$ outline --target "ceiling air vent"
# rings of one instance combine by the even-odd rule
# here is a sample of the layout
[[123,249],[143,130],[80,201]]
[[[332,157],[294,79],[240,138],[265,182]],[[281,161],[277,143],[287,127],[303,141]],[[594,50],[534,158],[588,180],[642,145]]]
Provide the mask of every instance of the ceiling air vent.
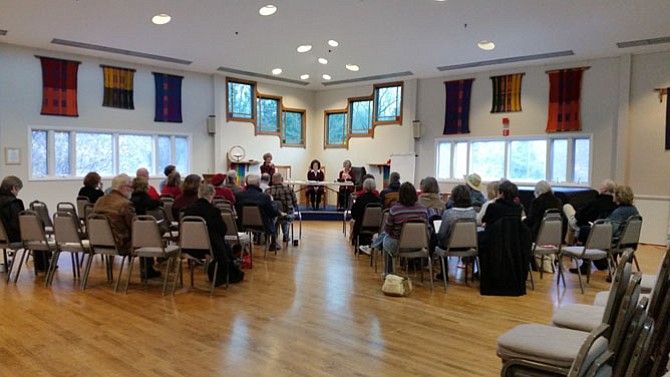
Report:
[[401,72],[386,74],[356,78],[344,80],[332,81],[322,82],[321,84],[325,86],[330,86],[334,85],[354,83],[366,81],[371,81],[402,77],[411,76],[414,74],[410,71]]
[[670,43],[670,36],[665,36],[667,37],[663,37],[647,39],[631,41],[621,42],[617,42],[618,48],[628,48],[633,47],[653,45],[657,44]]
[[494,65],[505,64],[535,60],[539,60],[574,55],[573,50],[567,50],[555,52],[538,54],[521,56],[505,58],[483,61],[460,64],[438,67],[436,68],[440,71],[445,71]]
[[61,45],[85,49],[123,55],[143,58],[153,60],[188,65],[192,63],[191,61],[158,55],[110,47],[80,42],[53,38],[51,43]]
[[300,85],[304,86],[309,85],[309,82],[291,79],[270,75],[253,72],[241,70],[233,68],[225,67],[220,67],[216,70],[223,72],[231,73],[236,74],[248,76],[262,78],[275,81],[279,81],[294,84]]

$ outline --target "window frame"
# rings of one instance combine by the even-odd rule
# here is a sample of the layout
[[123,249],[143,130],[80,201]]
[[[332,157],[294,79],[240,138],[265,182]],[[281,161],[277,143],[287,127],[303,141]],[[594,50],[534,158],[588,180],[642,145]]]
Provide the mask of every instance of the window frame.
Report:
[[[403,119],[404,89],[404,81],[396,81],[398,82],[393,82],[377,84],[373,84],[373,103],[372,126],[373,128],[379,125],[398,124],[402,124]],[[400,95],[399,114],[397,115],[395,120],[387,121],[378,121],[379,113],[378,104],[378,89],[389,88],[390,87],[400,87]]]
[[[255,135],[275,135],[281,138],[282,130],[282,122],[283,104],[281,96],[268,95],[257,93],[255,97],[256,99],[256,117],[254,124]],[[276,131],[262,131],[261,116],[259,107],[262,100],[269,100],[276,101],[277,105],[277,120],[276,118],[277,126]]]
[[[324,110],[324,138],[323,145],[324,149],[337,148],[344,148],[348,149],[348,137],[347,133],[348,113],[347,109],[339,109],[335,110]],[[343,143],[341,144],[328,144],[329,124],[329,115],[343,114],[344,123],[343,128],[344,132]]]
[[[157,177],[162,175],[164,167],[159,166],[158,147],[159,137],[170,137],[171,159],[172,165],[177,161],[176,138],[185,138],[187,145],[186,158],[188,171],[191,171],[193,162],[192,153],[193,149],[192,142],[192,137],[191,133],[171,132],[155,132],[136,130],[103,129],[87,128],[73,128],[54,126],[32,126],[27,129],[28,139],[28,147],[30,159],[28,163],[28,173],[30,181],[69,180],[80,180],[85,175],[77,175],[76,154],[76,133],[112,135],[112,175],[102,177],[108,179],[122,173],[133,175],[133,172],[119,172],[119,135],[152,136],[152,152],[153,170],[150,174]],[[32,135],[33,131],[47,131],[46,151],[47,157],[47,175],[34,175],[32,167]],[[70,175],[55,175],[55,132],[69,132],[69,157]]]
[[[257,83],[254,81],[247,80],[229,77],[226,77],[226,96],[225,100],[226,104],[226,122],[234,121],[247,122],[256,123],[257,113]],[[252,96],[251,101],[251,115],[249,118],[243,117],[239,117],[233,116],[230,107],[230,83],[245,85],[251,86],[251,92]]]
[[[347,115],[347,123],[346,134],[347,139],[354,137],[373,137],[373,127],[374,102],[371,97],[367,96],[368,97],[354,97],[348,98]],[[354,114],[353,109],[353,103],[361,103],[364,102],[370,102],[370,110],[369,114],[367,133],[354,133],[352,128],[354,123],[352,118]]]
[[[559,185],[565,187],[590,187],[593,173],[593,134],[562,133],[557,135],[548,135],[509,137],[484,137],[480,138],[472,137],[464,137],[436,138],[435,143],[435,174],[439,182],[450,183],[462,182],[462,177],[454,175],[455,169],[454,157],[456,153],[456,145],[460,143],[466,143],[466,174],[474,172],[471,159],[472,144],[477,142],[500,141],[505,142],[504,153],[504,178],[508,178],[510,174],[510,149],[512,141],[536,141],[541,140],[546,143],[545,175],[544,179],[553,185]],[[589,170],[587,182],[578,182],[574,180],[575,174],[575,144],[577,140],[589,140]],[[553,140],[567,140],[566,177],[566,181],[553,182]],[[443,143],[451,143],[448,165],[449,177],[445,178],[439,176],[440,146]],[[514,179],[514,182],[522,185],[535,184],[537,180]]]
[[[283,108],[281,112],[281,126],[280,141],[281,139],[280,146],[283,147],[299,147],[306,148],[306,109],[290,108]],[[297,113],[301,114],[301,143],[297,144],[289,143],[284,143],[285,129],[285,113]]]

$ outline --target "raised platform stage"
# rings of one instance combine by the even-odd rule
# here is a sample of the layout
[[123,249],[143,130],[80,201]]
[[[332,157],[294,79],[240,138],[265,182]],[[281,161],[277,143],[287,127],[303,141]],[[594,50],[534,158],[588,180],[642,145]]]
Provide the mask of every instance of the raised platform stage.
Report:
[[[307,207],[300,205],[300,209],[302,216],[302,220],[317,221],[342,221],[343,217],[343,211],[337,211],[335,206],[327,206],[324,208],[320,208],[317,210],[312,210],[311,207]],[[350,219],[350,216],[347,217]]]

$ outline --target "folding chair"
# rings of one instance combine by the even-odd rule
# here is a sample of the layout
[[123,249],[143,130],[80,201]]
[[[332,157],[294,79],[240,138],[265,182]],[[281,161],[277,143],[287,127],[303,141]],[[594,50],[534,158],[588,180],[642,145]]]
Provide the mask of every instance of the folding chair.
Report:
[[343,214],[343,224],[342,222],[343,232],[344,236],[346,237],[346,228],[347,222],[351,217],[351,210],[356,199],[356,192],[349,194],[349,196],[347,202],[347,207],[344,209]]
[[124,263],[129,255],[129,250],[124,250],[118,247],[111,226],[107,217],[102,214],[91,213],[87,218],[89,241],[91,251],[85,265],[84,274],[81,284],[81,289],[85,291],[93,259],[96,254],[106,257],[106,270],[108,282],[113,282],[113,263],[116,256],[122,257],[119,269],[119,274],[114,287],[114,291],[117,292],[121,280],[124,267]]
[[[379,231],[383,215],[381,203],[369,203],[365,206],[361,222],[361,226],[355,241],[355,255],[358,255],[360,251],[359,248],[361,246],[360,239],[361,235],[368,235],[371,237]],[[372,265],[372,257],[371,259],[371,267]]]
[[[418,258],[423,259],[427,259],[428,263],[428,269],[430,272],[430,283],[431,291],[433,290],[432,261],[430,257],[428,249],[429,245],[427,224],[424,219],[410,219],[403,224],[400,237],[398,244],[398,253],[393,259],[397,258],[402,259],[413,259]],[[421,275],[421,280],[423,283],[423,267],[420,267]],[[405,266],[405,271],[408,276],[408,262]]]
[[[608,259],[608,270],[611,272],[610,262],[611,256],[612,224],[603,220],[598,220],[593,225],[589,233],[587,240],[583,246],[567,246],[562,248],[561,256],[567,256],[573,259],[578,267],[579,261],[590,264],[592,260]],[[577,269],[581,292],[584,293],[584,289],[582,281],[581,270],[578,268]],[[587,285],[590,281],[590,269],[588,269],[587,276]]]
[[[533,256],[541,256],[540,266],[538,266],[540,277],[542,280],[544,270],[543,268],[545,256],[553,255],[557,259],[561,252],[562,246],[562,226],[563,222],[560,213],[555,209],[548,209],[545,213],[535,241],[532,246],[532,250]],[[558,274],[556,283],[558,285],[562,277],[565,288],[565,277],[563,276],[562,263],[558,263]],[[531,268],[529,272],[533,291],[535,287]]]
[[[56,250],[56,245],[54,241],[48,240],[44,226],[39,215],[35,211],[28,210],[19,212],[19,224],[21,232],[21,237],[23,245],[23,250],[14,279],[16,285],[23,264],[26,257],[31,255],[35,251],[45,252],[45,263],[48,263],[49,253]],[[16,264],[12,262],[12,268],[9,273],[10,274]],[[34,272],[37,276],[37,271]]]
[[[613,259],[613,265],[616,265],[616,257],[622,254],[625,250],[630,249],[634,251],[636,250],[638,245],[643,221],[642,217],[639,215],[635,215],[628,218],[625,223],[619,238],[613,240],[612,250],[611,254]],[[635,254],[633,254],[633,260],[635,263],[637,270],[641,272],[640,267]]]
[[3,258],[5,270],[7,273],[7,283],[9,283],[11,263],[8,258],[8,251],[12,251],[15,255],[20,249],[24,248],[22,242],[10,242],[6,231],[3,223],[0,220],[0,248],[3,252]]
[[51,285],[59,257],[62,252],[66,251],[71,253],[72,266],[74,278],[81,278],[80,267],[80,262],[78,256],[79,253],[89,254],[91,249],[89,241],[81,238],[81,234],[80,223],[75,213],[69,212],[59,212],[55,213],[53,218],[54,230],[54,236],[56,244],[56,249],[53,253],[45,281],[45,287]]
[[[434,256],[439,259],[442,273],[445,292],[447,291],[447,278],[449,270],[448,261],[448,257],[460,257],[458,258],[470,257],[474,258],[475,267],[477,265],[478,255],[478,242],[476,221],[473,219],[459,219],[451,225],[451,230],[445,250],[436,245]],[[467,284],[467,266],[466,264],[465,276],[465,280]]]
[[[251,238],[251,233],[256,233],[265,236],[264,258],[266,258],[269,250],[271,234],[267,230],[263,221],[261,210],[257,205],[249,205],[247,204],[242,207],[242,216],[241,223],[244,230],[248,233]],[[275,250],[275,256],[277,253],[276,248]]]
[[87,196],[77,196],[76,201],[77,210],[78,218],[83,222],[85,221],[86,217],[86,213],[85,208],[86,204],[92,204]]
[[33,200],[29,205],[29,209],[37,214],[43,225],[46,235],[53,235],[53,226],[51,217],[49,213],[47,205],[43,202],[38,200]]
[[252,240],[249,234],[243,232],[239,232],[237,226],[233,213],[227,210],[222,210],[222,216],[223,220],[226,225],[227,231],[225,238],[226,242],[230,245],[239,245],[242,249],[243,254],[246,252],[250,257],[250,269],[253,265]]
[[[202,217],[196,216],[184,216],[181,221],[180,226],[180,247],[182,251],[181,256],[187,258],[190,274],[191,286],[194,287],[194,277],[195,263],[204,265],[207,272],[209,263],[214,263],[214,277],[212,280],[210,290],[210,297],[213,295],[216,284],[217,273],[219,268],[227,268],[227,266],[220,266],[218,262],[214,257],[206,222]],[[189,250],[202,250],[206,251],[204,258],[190,253]],[[229,285],[228,276],[226,279],[226,288]]]

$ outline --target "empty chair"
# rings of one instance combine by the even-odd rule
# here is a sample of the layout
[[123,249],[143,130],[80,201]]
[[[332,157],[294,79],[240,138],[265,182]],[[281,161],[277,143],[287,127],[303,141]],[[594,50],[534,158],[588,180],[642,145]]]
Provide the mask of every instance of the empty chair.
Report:
[[83,225],[78,215],[77,214],[77,208],[73,203],[67,202],[59,202],[56,206],[56,212],[63,212],[71,214],[74,218],[79,227],[80,231],[84,236],[83,231],[84,233]]
[[172,222],[165,208],[159,207],[158,208],[146,210],[146,215],[153,217],[156,221],[163,237],[170,241],[176,242],[179,238],[179,232],[177,228],[173,229],[172,226]]
[[81,195],[76,198],[77,213],[79,218],[83,223],[85,221],[86,217],[86,209],[85,211],[86,204],[92,204],[87,196],[81,196]]
[[[180,226],[180,247],[182,251],[181,255],[187,259],[190,273],[191,285],[194,286],[194,272],[196,263],[205,265],[205,272],[210,262],[214,264],[214,272],[210,290],[210,296],[212,296],[216,285],[216,281],[217,273],[219,268],[227,268],[227,266],[219,266],[219,262],[214,257],[206,222],[202,217],[196,216],[184,216],[181,221]],[[227,275],[226,286],[228,286],[228,273]]]
[[[426,259],[430,273],[430,283],[431,291],[433,290],[432,263],[428,249],[429,246],[427,222],[423,219],[410,219],[403,224],[400,237],[398,243],[398,254],[393,258],[406,259],[413,259],[420,258],[421,260]],[[405,264],[406,276],[408,273],[409,262]],[[423,283],[423,268],[420,266],[421,276],[421,280]]]
[[226,242],[230,245],[240,245],[242,252],[242,258],[245,254],[249,254],[249,267],[251,268],[253,264],[252,244],[250,235],[247,233],[239,232],[237,226],[233,213],[227,210],[222,210],[222,216],[223,220],[226,225],[227,232],[225,238]]
[[[131,279],[133,266],[133,261],[135,257],[157,258],[164,258],[167,262],[167,266],[164,277],[162,294],[165,295],[169,274],[170,276],[171,267],[175,266],[180,254],[180,248],[176,245],[165,245],[161,232],[155,218],[148,215],[141,215],[133,217],[132,234],[132,248],[130,256],[130,266],[125,288],[126,294]],[[176,279],[178,274],[175,270],[174,275],[172,291],[173,295],[176,285]],[[147,273],[147,265],[145,262],[143,274],[145,277]]]
[[54,227],[54,236],[56,244],[56,250],[54,251],[45,282],[45,286],[51,285],[59,257],[62,252],[70,252],[71,256],[73,273],[75,279],[80,278],[80,267],[78,253],[90,253],[90,241],[82,239],[79,226],[79,221],[74,213],[68,212],[59,212],[54,213],[53,223]]
[[[587,240],[583,246],[567,246],[562,248],[562,256],[567,256],[573,259],[578,266],[580,261],[590,264],[592,260],[606,259],[610,260],[612,232],[612,223],[601,220],[597,220],[593,225],[589,233]],[[582,281],[581,270],[577,269],[581,292],[584,293],[584,289]],[[587,284],[590,280],[590,269],[587,269]],[[611,269],[608,262],[608,269]]]
[[12,251],[15,253],[22,249],[22,242],[10,242],[6,230],[1,220],[0,223],[0,247],[3,252],[3,258],[5,269],[7,273],[7,282],[9,282],[10,272],[10,262],[8,258],[8,251]]
[[[434,256],[439,259],[442,273],[445,291],[447,290],[448,262],[448,257],[457,257],[462,258],[469,257],[473,257],[476,267],[478,258],[478,243],[476,221],[472,219],[459,219],[452,224],[446,250],[436,246]],[[465,279],[467,284],[467,266],[466,264]]]
[[[33,211],[28,210],[20,212],[19,217],[19,224],[21,232],[21,237],[24,249],[20,257],[19,263],[13,263],[12,268],[9,273],[13,270],[15,266],[18,268],[14,277],[14,283],[17,282],[23,263],[26,257],[32,254],[36,264],[42,262],[46,273],[48,262],[51,252],[56,251],[56,245],[54,241],[48,240],[44,226],[38,214]],[[35,252],[43,253],[42,257],[38,255]],[[37,267],[35,272],[37,275]]]
[[121,280],[125,261],[127,256],[129,256],[129,250],[120,249],[117,244],[110,224],[108,218],[102,214],[91,213],[87,218],[88,227],[89,243],[91,250],[85,266],[83,278],[81,284],[81,288],[86,290],[86,287],[94,255],[98,254],[107,257],[106,269],[108,282],[114,282],[113,273],[114,258],[118,255],[122,257],[119,269],[119,274],[114,287],[115,292],[118,291],[119,284]]
[[[623,227],[620,237],[613,239],[611,254],[614,259],[628,249],[635,251],[638,245],[643,221],[641,215],[636,215],[629,217]],[[641,271],[637,259],[633,252],[633,259],[638,271]]]
[[160,200],[162,202],[162,206],[165,211],[166,219],[170,221],[170,225],[171,227],[175,227],[179,224],[178,223],[174,217],[173,213],[172,208],[174,204],[174,198],[171,196],[162,196],[161,195]]
[[[244,230],[249,234],[254,233],[265,236],[264,257],[266,257],[269,250],[271,234],[268,231],[265,226],[260,208],[256,205],[247,205],[242,206],[242,216],[241,223]],[[275,249],[275,256],[276,254],[276,247]]]
[[[563,222],[560,213],[554,209],[550,209],[546,211],[541,223],[536,239],[532,246],[532,252],[534,256],[540,256],[540,263],[538,267],[540,274],[542,280],[544,269],[544,259],[548,256],[554,256],[555,259],[560,255],[562,246],[562,226]],[[558,274],[556,283],[559,284],[562,277],[564,286],[565,286],[565,277],[563,276],[562,263],[558,263]],[[534,289],[532,270],[529,273],[531,278],[532,288]]]
[[43,225],[45,231],[47,235],[53,234],[53,226],[51,217],[49,213],[47,205],[43,202],[38,200],[33,200],[29,205],[29,209],[37,214]]

